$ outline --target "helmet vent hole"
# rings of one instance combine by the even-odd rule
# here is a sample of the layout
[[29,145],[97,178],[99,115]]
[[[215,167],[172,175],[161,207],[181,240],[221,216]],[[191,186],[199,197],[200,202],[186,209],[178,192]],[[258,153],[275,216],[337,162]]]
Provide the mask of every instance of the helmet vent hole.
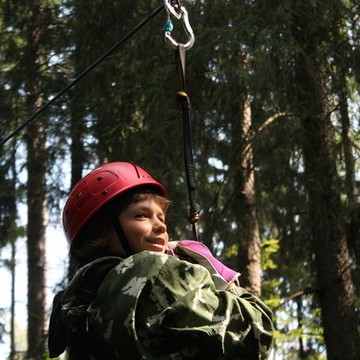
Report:
[[99,182],[103,180],[103,177],[100,176],[95,179]]
[[103,196],[105,196],[109,193],[108,192],[107,190],[103,190],[102,193]]
[[136,165],[137,164],[135,164],[132,162],[130,162],[131,166],[132,164],[136,172],[138,178],[141,178],[139,171]]

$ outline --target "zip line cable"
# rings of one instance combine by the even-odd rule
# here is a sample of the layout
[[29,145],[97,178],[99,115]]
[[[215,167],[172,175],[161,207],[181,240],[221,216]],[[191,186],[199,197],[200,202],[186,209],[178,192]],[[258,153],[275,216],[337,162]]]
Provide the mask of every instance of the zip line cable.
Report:
[[20,126],[1,141],[0,146],[3,146],[5,143],[22,130],[32,121],[46,110],[56,101],[62,96],[70,90],[76,84],[110,55],[146,25],[155,17],[165,9],[164,3],[157,8],[149,15],[145,18],[113,46],[109,49],[99,58],[94,62],[87,68],[62,90],[58,93],[49,101],[45,105],[40,108],[29,118]]
[[[43,106],[40,108],[22,124],[0,142],[1,147],[8,141],[22,130],[31,122],[51,106],[51,105],[72,88],[89,73],[146,25],[155,17],[165,9],[168,11],[168,20],[164,28],[165,32],[165,40],[171,47],[175,49],[176,61],[180,86],[180,90],[177,94],[177,99],[183,111],[183,141],[185,166],[190,207],[189,221],[193,227],[194,240],[198,240],[198,232],[197,223],[199,219],[199,215],[200,207],[195,200],[196,185],[193,161],[193,156],[191,136],[190,113],[190,102],[188,94],[185,91],[185,52],[193,46],[194,42],[194,34],[188,20],[188,14],[184,6],[181,5],[181,0],[164,0],[164,3],[157,8],[139,23],[121,39],[82,72],[71,82]],[[188,36],[188,40],[185,44],[179,43],[172,37],[173,26],[170,17],[172,16],[178,20],[182,21],[185,32]]]

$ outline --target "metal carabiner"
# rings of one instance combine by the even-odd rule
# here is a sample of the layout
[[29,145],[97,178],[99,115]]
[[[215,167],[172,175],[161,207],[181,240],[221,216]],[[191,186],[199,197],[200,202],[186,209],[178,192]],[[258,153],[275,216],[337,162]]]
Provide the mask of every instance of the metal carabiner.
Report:
[[168,13],[172,14],[176,19],[180,20],[181,18],[181,14],[180,10],[181,6],[181,2],[179,0],[175,1],[178,3],[173,5],[174,0],[164,0],[165,9],[166,9]]
[[184,29],[188,37],[188,41],[184,45],[185,50],[189,49],[194,45],[195,39],[194,33],[191,27],[188,17],[188,13],[185,7],[181,5],[179,1],[176,5],[173,6],[171,0],[164,0],[165,7],[168,13],[168,19],[167,24],[165,28],[165,40],[170,46],[174,48],[178,48],[179,44],[172,36],[172,31],[173,27],[171,22],[170,15],[171,15],[178,20],[182,20]]

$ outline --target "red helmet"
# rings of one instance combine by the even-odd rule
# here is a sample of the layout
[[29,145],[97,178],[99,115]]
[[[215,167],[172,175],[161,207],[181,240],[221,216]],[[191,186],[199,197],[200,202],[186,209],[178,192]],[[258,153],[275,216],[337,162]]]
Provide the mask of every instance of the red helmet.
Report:
[[101,166],[88,174],[79,181],[72,190],[66,203],[63,212],[63,226],[68,242],[71,244],[75,237],[86,222],[93,215],[103,206],[114,197],[139,186],[148,185],[154,186],[158,190],[160,195],[167,197],[167,192],[163,185],[154,179],[150,174],[140,167],[130,162],[112,162]]

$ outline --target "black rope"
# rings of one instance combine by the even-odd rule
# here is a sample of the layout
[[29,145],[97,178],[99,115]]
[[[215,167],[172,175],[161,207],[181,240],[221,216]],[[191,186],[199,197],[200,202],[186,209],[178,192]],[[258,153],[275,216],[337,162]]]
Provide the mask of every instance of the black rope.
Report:
[[20,126],[1,141],[0,146],[3,146],[5,143],[22,130],[32,121],[46,110],[56,101],[62,96],[66,93],[76,84],[110,55],[133,36],[136,33],[153,19],[157,15],[163,10],[165,9],[164,5],[161,5],[153,11],[150,15],[145,18],[129,32],[118,42],[108,50],[99,58],[94,62],[87,68],[69,84],[62,90],[50,100],[50,101],[40,108],[31,116]]
[[189,96],[186,92],[185,73],[185,49],[183,44],[179,44],[178,49],[175,50],[175,56],[179,82],[181,90],[177,92],[176,98],[182,109],[183,115],[183,144],[185,168],[189,201],[190,207],[188,220],[192,225],[193,234],[194,240],[198,241],[198,227],[197,223],[199,219],[200,206],[195,199],[195,194],[197,186],[196,184],[195,169],[193,162],[193,153],[191,129],[191,119],[190,108],[191,108]]

